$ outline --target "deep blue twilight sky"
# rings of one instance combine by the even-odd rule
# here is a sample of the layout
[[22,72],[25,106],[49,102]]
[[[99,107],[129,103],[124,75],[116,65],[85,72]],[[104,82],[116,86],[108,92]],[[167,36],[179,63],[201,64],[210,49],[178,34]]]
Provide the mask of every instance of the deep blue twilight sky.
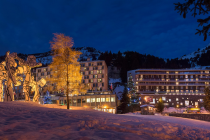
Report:
[[[204,43],[203,36],[195,35],[196,28],[198,28],[197,17],[193,18],[190,12],[185,20],[177,11],[174,11],[174,3],[179,2],[184,2],[184,0],[32,0],[0,0],[0,46],[1,48],[0,55],[4,55],[7,50],[20,53],[37,53],[49,51],[50,47],[49,41],[53,39],[53,33],[63,33],[68,36],[73,37],[76,48],[86,46],[93,47],[99,50],[104,51],[108,50],[114,52],[123,51],[136,51],[143,54],[149,54],[164,58],[173,58],[178,57],[204,47],[210,43],[210,36]],[[198,16],[202,18],[203,16]]]

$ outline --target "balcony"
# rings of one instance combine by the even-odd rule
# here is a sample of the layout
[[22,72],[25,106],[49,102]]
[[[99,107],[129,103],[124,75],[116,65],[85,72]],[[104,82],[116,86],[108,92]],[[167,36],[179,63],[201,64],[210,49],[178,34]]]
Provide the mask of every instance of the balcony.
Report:
[[177,83],[172,84],[166,83],[139,83],[136,85],[143,85],[156,86],[156,85],[159,86],[189,86],[187,85],[192,86],[210,86],[210,84],[203,84],[205,83],[201,84],[195,83],[196,84],[192,83],[183,83],[175,84]]
[[160,82],[164,81],[169,82],[173,82],[177,81],[182,82],[197,82],[195,81],[202,82],[210,82],[210,80],[206,80],[196,79],[183,79],[185,80],[176,79],[178,80],[174,79],[153,79],[155,78],[151,79],[145,79],[137,78],[134,80],[139,81],[152,81],[157,82],[155,81]]
[[145,74],[143,75],[147,74],[146,75],[148,74],[157,75],[161,74],[159,75],[189,75],[200,74],[204,74],[209,75],[209,73],[194,72],[177,72],[179,73],[172,72],[174,73],[170,72],[168,73],[166,72],[136,72],[136,74]]
[[201,94],[205,93],[201,90],[191,91],[193,90],[170,90],[164,91],[166,90],[162,91],[158,91],[158,92],[155,90],[137,90],[137,93],[162,93],[177,94],[183,95],[188,94]]

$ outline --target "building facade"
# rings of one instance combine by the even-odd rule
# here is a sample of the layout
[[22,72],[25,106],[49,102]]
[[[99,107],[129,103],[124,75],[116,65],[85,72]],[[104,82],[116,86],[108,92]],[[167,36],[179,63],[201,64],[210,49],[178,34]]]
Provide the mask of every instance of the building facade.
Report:
[[[115,114],[117,109],[117,98],[115,94],[110,94],[112,93],[108,92],[104,94],[95,95],[97,94],[92,95],[88,95],[74,96],[69,97],[70,101],[70,106],[86,107],[91,108],[96,110]],[[66,105],[67,103],[66,97],[60,97],[59,100],[59,104],[62,105]]]
[[141,98],[140,103],[143,104],[150,102],[150,104],[156,104],[161,97],[164,102],[165,106],[182,107],[190,106],[201,107],[202,105],[204,95],[204,89],[209,86],[210,78],[210,70],[187,69],[138,69],[136,70],[132,70],[127,72],[127,78],[131,77],[135,84],[136,88],[136,93],[139,94],[140,98]]

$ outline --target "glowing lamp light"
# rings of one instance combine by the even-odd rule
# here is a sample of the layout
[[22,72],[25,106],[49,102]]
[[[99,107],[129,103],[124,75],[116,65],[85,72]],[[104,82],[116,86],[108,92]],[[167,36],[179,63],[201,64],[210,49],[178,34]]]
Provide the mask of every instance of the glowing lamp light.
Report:
[[107,106],[104,106],[104,108],[107,108]]

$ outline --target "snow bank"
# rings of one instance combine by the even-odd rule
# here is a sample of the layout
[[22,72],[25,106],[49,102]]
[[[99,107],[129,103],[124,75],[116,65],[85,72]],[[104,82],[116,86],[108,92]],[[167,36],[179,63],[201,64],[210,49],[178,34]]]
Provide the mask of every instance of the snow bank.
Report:
[[72,110],[58,109],[59,106],[53,105],[42,105],[30,102],[1,102],[0,105],[1,110],[0,115],[0,139],[15,140],[40,140],[44,139],[46,140],[57,139],[61,140],[64,139],[87,140],[97,140],[102,139],[107,140],[112,139],[116,140],[145,139],[155,140],[158,139],[175,139],[179,140],[184,139],[207,139],[210,135],[210,131],[207,129],[202,129],[195,127],[191,127],[174,123],[170,123],[162,121],[158,121],[154,119],[148,119],[147,115],[134,115],[137,116],[144,116],[142,117],[136,117],[123,115],[111,114],[83,108]]

